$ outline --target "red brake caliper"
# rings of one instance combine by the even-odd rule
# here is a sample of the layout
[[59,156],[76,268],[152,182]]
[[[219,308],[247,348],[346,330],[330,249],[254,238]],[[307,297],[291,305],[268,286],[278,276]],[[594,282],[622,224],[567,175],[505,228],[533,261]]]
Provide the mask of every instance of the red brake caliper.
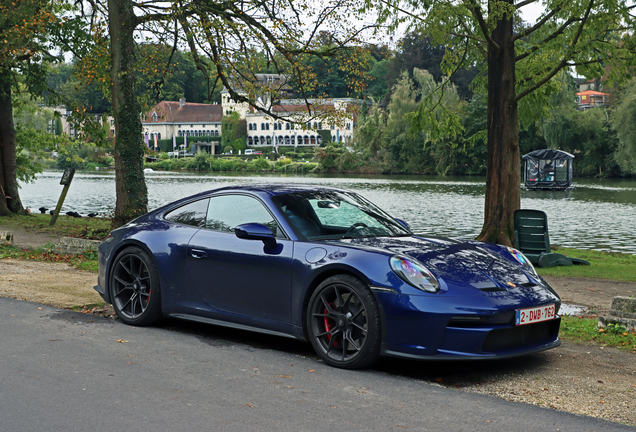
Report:
[[[324,321],[325,331],[330,332],[333,328],[333,326],[329,323],[329,319],[326,315],[323,319]],[[329,333],[327,335],[328,340],[331,341],[332,335]],[[333,342],[333,346],[337,348],[337,342],[335,339]],[[328,315],[328,311],[326,307],[323,314]],[[333,307],[333,303],[328,304],[332,307]]]

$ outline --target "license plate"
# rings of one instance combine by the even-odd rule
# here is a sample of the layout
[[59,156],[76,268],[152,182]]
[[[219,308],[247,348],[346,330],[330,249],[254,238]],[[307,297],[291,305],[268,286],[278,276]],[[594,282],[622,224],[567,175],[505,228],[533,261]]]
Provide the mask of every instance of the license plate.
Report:
[[555,318],[555,310],[556,312],[555,304],[552,304],[544,306],[516,310],[516,325],[523,325],[535,323],[545,321],[551,320]]

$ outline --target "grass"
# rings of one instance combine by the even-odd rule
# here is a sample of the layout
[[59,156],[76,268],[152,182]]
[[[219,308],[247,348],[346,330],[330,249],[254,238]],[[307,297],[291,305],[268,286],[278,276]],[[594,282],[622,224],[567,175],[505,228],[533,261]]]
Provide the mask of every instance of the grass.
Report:
[[55,225],[49,226],[51,218],[50,214],[36,214],[32,213],[28,215],[12,216],[4,216],[0,217],[0,226],[7,230],[18,228],[30,233],[41,233],[48,234],[52,237],[75,237],[99,240],[106,238],[111,229],[111,220],[108,218],[97,217],[93,218],[84,217],[80,218],[75,218],[65,215],[60,215],[57,220]]
[[561,321],[560,336],[562,339],[572,341],[577,343],[586,342],[593,342],[602,346],[614,347],[625,350],[629,350],[636,354],[636,332],[628,332],[622,325],[611,325],[606,329],[598,329],[598,319],[591,318],[564,316]]
[[620,281],[636,282],[636,255],[620,253],[595,251],[569,248],[557,248],[553,251],[574,258],[581,258],[590,262],[590,266],[575,265],[570,267],[560,266],[548,268],[542,268],[536,267],[539,274],[543,276],[580,277],[604,279]]
[[25,249],[10,245],[0,245],[0,259],[10,259],[8,258],[18,259],[66,263],[76,268],[87,271],[98,273],[97,250],[88,250],[78,254],[63,254],[53,251],[52,245],[48,245],[33,249]]
[[[75,218],[64,215],[59,216],[54,226],[49,226],[51,216],[47,214],[31,214],[19,216],[0,217],[0,227],[4,230],[20,229],[26,232],[34,234],[46,234],[53,238],[65,236],[100,240],[106,238],[110,231],[111,221],[106,218]],[[63,262],[80,269],[98,273],[97,250],[89,250],[79,254],[64,254],[55,252],[53,243],[48,243],[42,247],[36,248],[22,248],[15,246],[0,245],[0,259],[8,258],[54,262]]]

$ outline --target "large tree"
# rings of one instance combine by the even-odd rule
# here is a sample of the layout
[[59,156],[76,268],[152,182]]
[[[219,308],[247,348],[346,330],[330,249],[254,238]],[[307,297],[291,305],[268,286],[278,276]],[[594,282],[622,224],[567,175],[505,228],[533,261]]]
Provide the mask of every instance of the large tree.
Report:
[[[57,22],[51,2],[35,0],[26,0],[18,2],[7,0],[0,0],[0,216],[22,213],[24,209],[19,194],[16,157],[16,141],[17,133],[14,125],[13,94],[17,88],[35,93],[42,89],[42,82],[45,82],[44,62],[48,56],[48,47],[47,36],[52,24]],[[18,74],[22,74],[23,80],[18,79]]]
[[[484,65],[479,81],[487,91],[488,160],[484,223],[478,239],[508,245],[514,244],[513,212],[520,207],[520,154],[518,142],[518,120],[530,120],[541,114],[548,104],[548,95],[560,86],[560,81],[553,79],[561,70],[575,68],[579,73],[591,78],[606,76],[611,80],[617,80],[626,74],[634,62],[634,7],[630,0],[518,0],[367,0],[368,6],[380,8],[380,19],[397,24],[407,19],[414,28],[422,29],[447,48],[442,66],[446,73],[452,73],[461,66]],[[535,23],[525,26],[514,26],[520,22],[520,12],[528,7],[544,5],[545,10]]]

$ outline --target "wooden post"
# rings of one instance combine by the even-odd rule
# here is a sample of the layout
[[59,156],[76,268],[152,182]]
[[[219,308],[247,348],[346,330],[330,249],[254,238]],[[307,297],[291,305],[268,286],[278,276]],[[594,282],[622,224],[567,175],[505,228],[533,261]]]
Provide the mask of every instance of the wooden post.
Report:
[[69,168],[65,170],[65,171],[59,184],[64,185],[62,193],[58,201],[58,203],[50,221],[49,226],[53,226],[56,222],[58,216],[61,210],[64,201],[68,191],[75,172],[75,168]]

